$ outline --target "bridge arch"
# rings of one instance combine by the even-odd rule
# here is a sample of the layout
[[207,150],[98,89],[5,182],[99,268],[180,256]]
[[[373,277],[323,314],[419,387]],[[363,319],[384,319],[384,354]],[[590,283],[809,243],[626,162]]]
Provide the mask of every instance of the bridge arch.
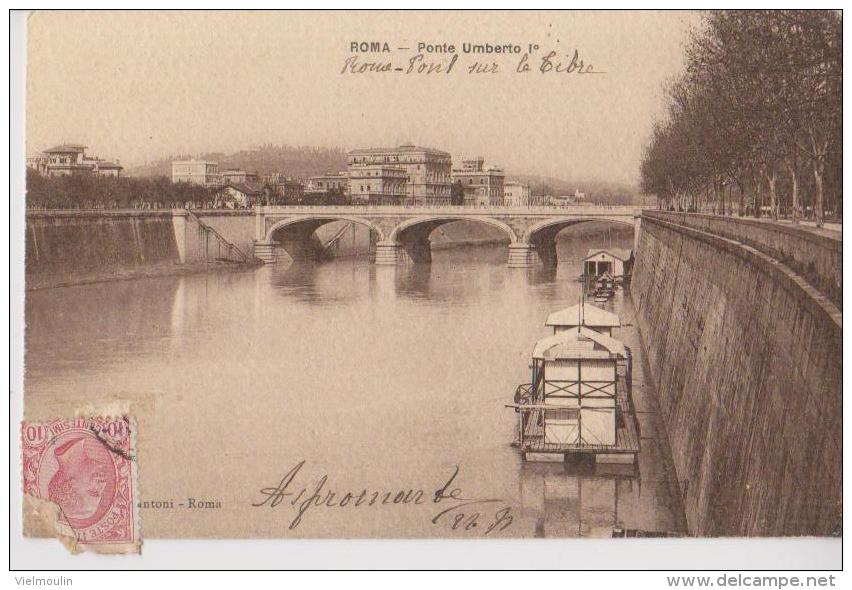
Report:
[[484,223],[500,229],[504,232],[509,239],[511,244],[519,241],[517,233],[507,224],[497,219],[486,216],[471,216],[433,215],[431,216],[419,216],[400,222],[390,233],[387,240],[392,243],[399,243],[401,236],[405,231],[414,229],[419,226],[425,229],[428,229],[428,233],[440,226],[446,223],[461,221]]
[[546,219],[533,225],[526,230],[521,241],[525,243],[531,243],[541,234],[546,231],[554,236],[563,229],[573,225],[589,222],[605,222],[619,224],[629,226],[635,230],[635,220],[622,217],[581,217],[574,216],[570,217]]
[[337,215],[320,214],[313,216],[302,216],[286,218],[275,222],[265,233],[264,241],[269,242],[273,241],[276,233],[289,226],[314,226],[314,229],[326,224],[338,221],[343,221],[357,223],[366,227],[376,233],[378,241],[382,241],[385,239],[383,230],[369,219],[361,216]]

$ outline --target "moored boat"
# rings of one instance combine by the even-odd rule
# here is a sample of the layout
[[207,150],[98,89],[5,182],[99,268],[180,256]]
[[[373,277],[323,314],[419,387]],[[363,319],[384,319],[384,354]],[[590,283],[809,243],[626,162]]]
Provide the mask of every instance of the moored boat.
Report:
[[[633,463],[640,448],[638,426],[632,406],[631,391],[632,361],[630,350],[620,341],[583,324],[582,315],[575,327],[558,331],[552,314],[547,323],[554,326],[554,334],[538,341],[533,349],[531,382],[517,386],[514,404],[509,404],[519,415],[517,444],[526,460],[562,460],[572,454],[593,454],[597,462]],[[613,328],[613,319],[602,316],[608,312],[590,306],[596,323],[610,324],[597,328]],[[568,325],[567,318],[561,318],[563,326]]]

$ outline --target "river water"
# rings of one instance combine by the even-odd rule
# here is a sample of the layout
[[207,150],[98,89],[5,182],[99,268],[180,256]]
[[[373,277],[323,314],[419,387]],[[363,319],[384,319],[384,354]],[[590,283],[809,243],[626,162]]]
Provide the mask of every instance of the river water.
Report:
[[[579,302],[581,258],[593,246],[632,247],[632,232],[603,231],[574,236],[569,228],[560,235],[558,270],[506,268],[506,246],[478,246],[435,251],[431,266],[376,267],[363,258],[342,259],[314,266],[268,266],[251,271],[143,279],[28,292],[27,307],[25,409],[30,418],[73,412],[131,411],[138,420],[139,497],[144,536],[311,537],[507,536],[516,537],[609,537],[614,527],[684,534],[684,521],[656,403],[635,326],[614,333],[634,350],[634,398],[643,435],[638,467],[524,463],[511,444],[516,435],[517,414],[506,408],[518,383],[527,382],[529,357],[535,340],[548,334],[543,322],[550,312]],[[367,497],[409,491],[408,501],[356,505],[355,499],[364,489]],[[620,290],[610,306],[627,323],[634,323],[630,299]],[[299,506],[319,487],[320,494],[335,493],[331,506]],[[272,507],[272,492],[289,475],[287,501]]]

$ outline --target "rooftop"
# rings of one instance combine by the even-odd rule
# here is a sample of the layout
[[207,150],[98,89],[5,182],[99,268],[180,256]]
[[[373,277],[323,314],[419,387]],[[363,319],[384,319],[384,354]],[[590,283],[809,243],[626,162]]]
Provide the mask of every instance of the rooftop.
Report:
[[361,148],[352,150],[348,153],[351,155],[372,154],[397,153],[427,153],[437,155],[451,157],[450,153],[438,149],[416,146],[412,144],[404,144],[398,147],[382,148]]
[[479,170],[474,170],[462,168],[460,169],[453,169],[452,172],[453,175],[463,176],[471,176],[484,175],[484,176],[497,174],[502,175],[504,174],[503,170],[498,167],[490,167]]
[[626,358],[626,349],[620,341],[585,327],[581,327],[576,331],[566,331],[540,339],[535,345],[532,358],[543,359],[593,359]]
[[623,261],[628,261],[632,255],[632,250],[628,249],[614,248],[596,248],[592,249],[589,249],[585,258],[587,259],[602,252],[610,255]]
[[100,161],[100,160],[93,163],[100,169],[118,169],[120,170],[124,168],[117,163],[106,161]]
[[255,185],[251,183],[231,183],[227,185],[227,186],[232,188],[247,195],[256,195],[262,193],[262,187],[259,185]]
[[349,174],[345,171],[341,171],[339,172],[328,172],[321,174],[313,175],[309,177],[310,179],[329,178],[336,178],[334,179],[346,177]]
[[619,316],[615,314],[590,304],[584,304],[583,306],[575,305],[552,313],[548,316],[545,325],[548,326],[578,326],[580,325],[592,327],[620,327],[621,325]]
[[77,153],[84,152],[87,146],[80,144],[61,144],[48,149],[43,152],[46,153]]

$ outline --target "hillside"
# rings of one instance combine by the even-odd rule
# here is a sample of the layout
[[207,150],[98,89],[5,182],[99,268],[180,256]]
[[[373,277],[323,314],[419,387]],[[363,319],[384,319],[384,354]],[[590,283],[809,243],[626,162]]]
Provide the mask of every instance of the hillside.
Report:
[[[313,175],[345,170],[347,166],[346,150],[342,148],[331,148],[304,146],[266,145],[230,154],[213,152],[195,155],[195,159],[205,159],[218,162],[220,170],[238,168],[261,174],[273,172],[282,172],[289,176],[303,179]],[[624,184],[595,181],[571,181],[560,178],[508,173],[506,178],[529,184],[533,195],[570,195],[578,188],[587,195],[587,199],[591,202],[606,204],[625,204],[642,203],[643,199],[636,187]],[[181,154],[158,160],[143,166],[131,167],[126,170],[126,175],[135,177],[154,176],[171,176],[171,160],[176,159],[188,159],[193,156]]]
[[529,185],[533,195],[564,195],[573,194],[576,188],[586,194],[587,199],[591,202],[605,204],[640,204],[645,203],[646,199],[635,186],[620,183],[596,181],[571,180],[533,175],[507,173],[506,179],[521,182]]
[[[347,165],[346,151],[340,148],[327,148],[303,146],[294,147],[290,146],[266,145],[229,154],[211,152],[192,156],[197,159],[205,159],[217,162],[221,171],[231,168],[238,168],[261,174],[273,172],[282,172],[289,176],[304,178],[314,175],[345,170]],[[144,166],[129,168],[126,173],[130,176],[155,176],[160,175],[171,176],[171,160],[176,159],[189,159],[191,156],[183,154],[161,159]]]

